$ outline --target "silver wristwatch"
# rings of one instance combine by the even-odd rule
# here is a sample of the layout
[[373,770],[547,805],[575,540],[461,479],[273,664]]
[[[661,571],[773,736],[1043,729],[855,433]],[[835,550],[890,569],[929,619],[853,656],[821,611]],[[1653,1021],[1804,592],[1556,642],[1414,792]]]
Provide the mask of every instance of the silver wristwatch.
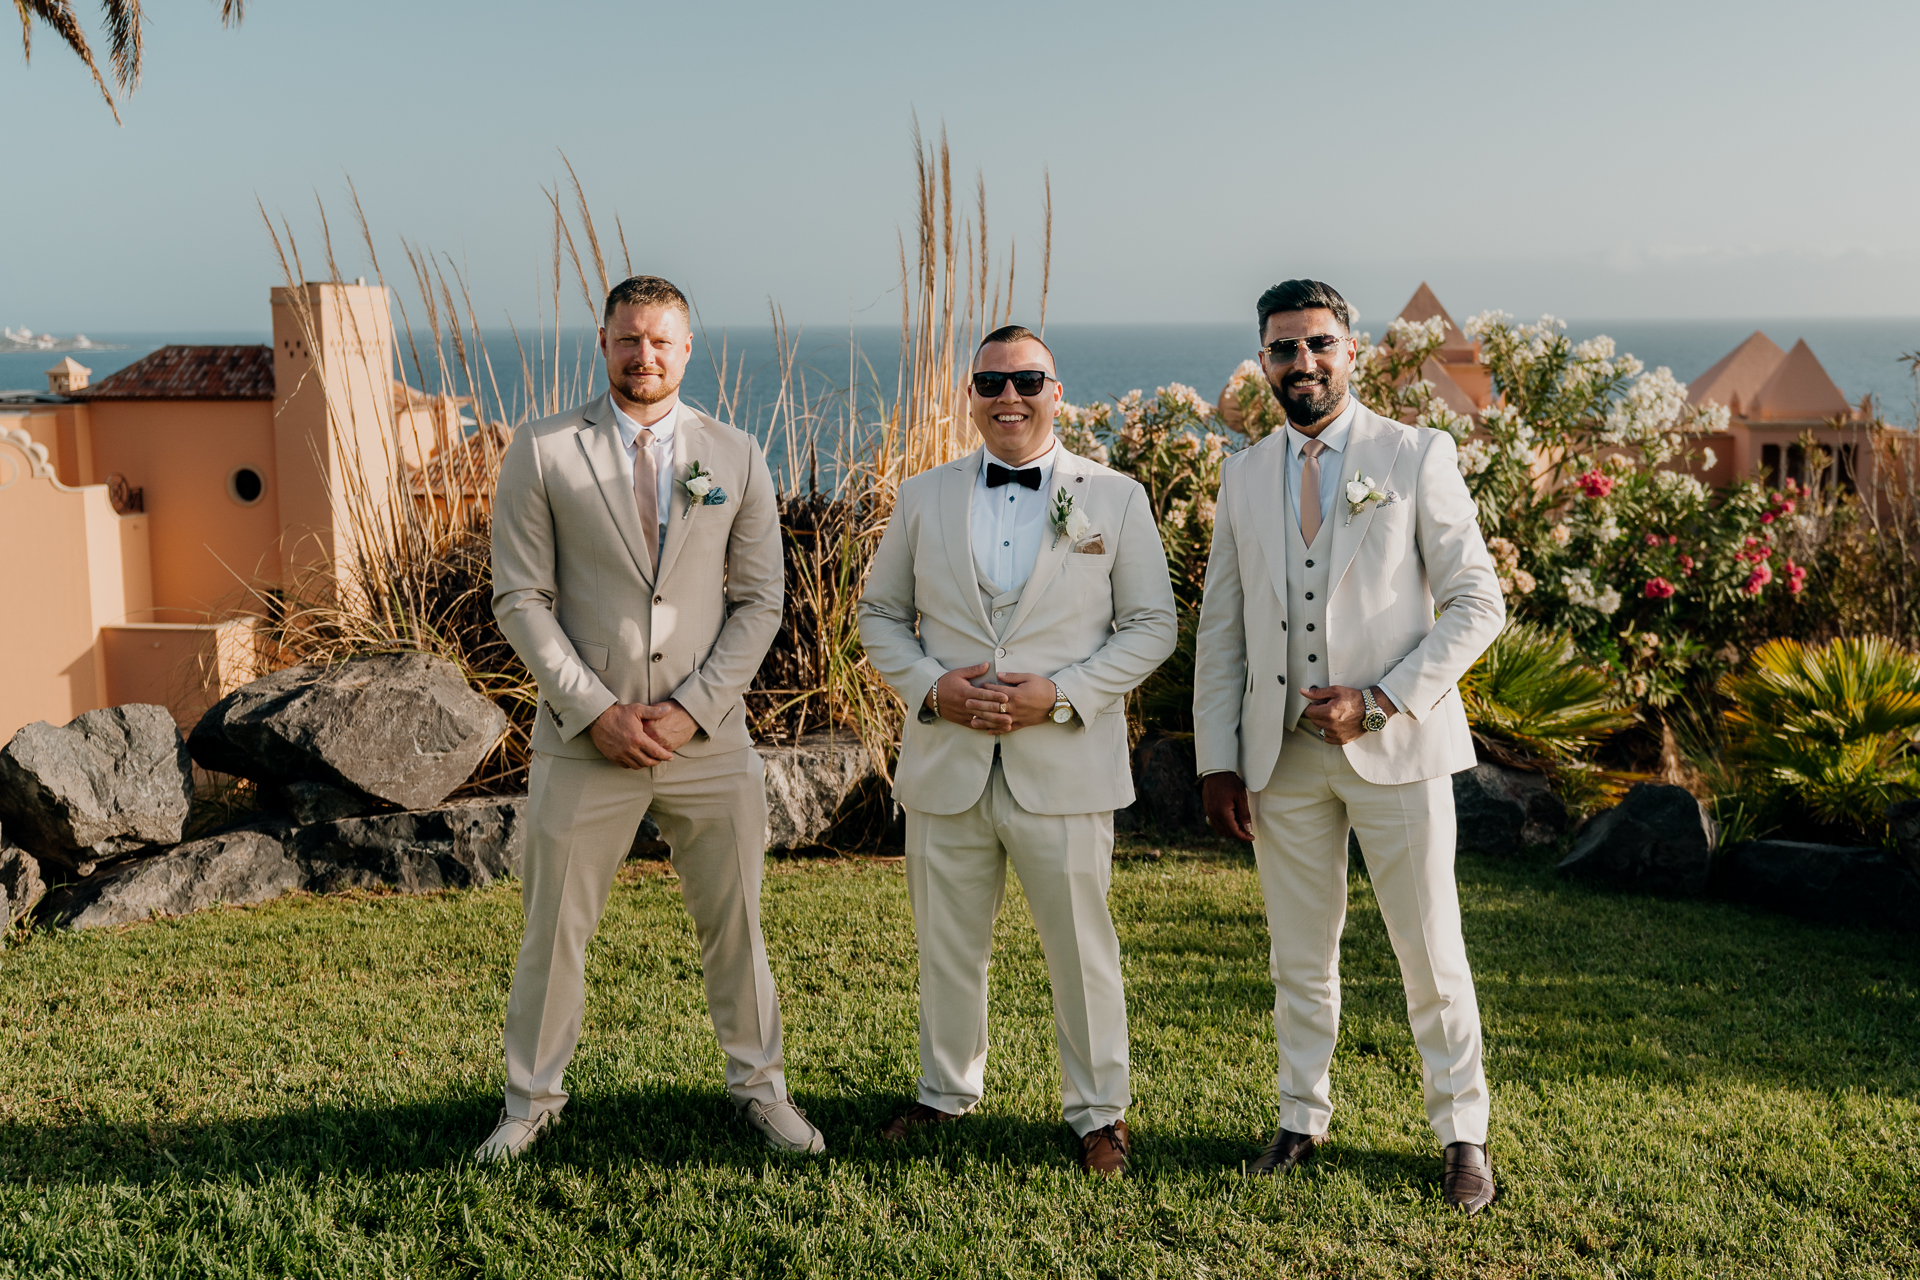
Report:
[[1383,730],[1387,722],[1388,717],[1375,700],[1371,687],[1361,690],[1364,708],[1363,727],[1367,732],[1379,732]]
[[1056,698],[1050,715],[1054,723],[1065,724],[1069,722],[1073,715],[1073,706],[1056,684]]

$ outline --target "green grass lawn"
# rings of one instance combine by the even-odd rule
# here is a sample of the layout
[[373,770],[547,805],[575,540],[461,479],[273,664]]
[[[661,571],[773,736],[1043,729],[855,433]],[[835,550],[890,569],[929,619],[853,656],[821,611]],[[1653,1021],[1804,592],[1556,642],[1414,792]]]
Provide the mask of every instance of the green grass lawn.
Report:
[[1727,906],[1608,895],[1559,884],[1547,864],[1464,859],[1459,873],[1486,1029],[1500,1200],[1472,1221],[1444,1209],[1397,972],[1364,876],[1353,877],[1332,1146],[1307,1172],[1278,1182],[1241,1177],[1274,1123],[1272,1001],[1258,888],[1247,855],[1204,849],[1122,861],[1112,894],[1125,952],[1133,1039],[1135,1176],[1117,1185],[1084,1178],[1062,1123],[1045,971],[1023,900],[1010,893],[996,949],[987,1101],[972,1118],[896,1149],[871,1135],[910,1095],[915,1072],[914,946],[902,871],[888,862],[774,863],[766,883],[766,936],[784,1001],[791,1086],[830,1144],[824,1159],[778,1158],[731,1116],[676,881],[654,870],[625,878],[589,955],[590,1005],[565,1125],[518,1166],[480,1170],[468,1160],[499,1107],[500,1028],[518,933],[517,887],[425,897],[306,898],[87,935],[36,935],[0,955],[0,1276],[481,1275],[1170,1276],[1915,1275],[1920,1263],[1920,956],[1910,940],[1812,927]]

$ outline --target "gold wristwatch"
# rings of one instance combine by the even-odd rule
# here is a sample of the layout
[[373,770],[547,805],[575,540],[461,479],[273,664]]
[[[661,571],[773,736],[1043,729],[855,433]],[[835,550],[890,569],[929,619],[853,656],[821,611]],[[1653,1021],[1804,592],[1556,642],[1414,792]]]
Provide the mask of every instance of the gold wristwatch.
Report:
[[1058,724],[1065,724],[1070,721],[1074,713],[1072,705],[1064,693],[1056,684],[1056,697],[1050,714],[1053,721]]
[[1379,732],[1384,729],[1388,718],[1384,710],[1380,708],[1374,697],[1371,687],[1361,690],[1364,708],[1363,727],[1367,732]]

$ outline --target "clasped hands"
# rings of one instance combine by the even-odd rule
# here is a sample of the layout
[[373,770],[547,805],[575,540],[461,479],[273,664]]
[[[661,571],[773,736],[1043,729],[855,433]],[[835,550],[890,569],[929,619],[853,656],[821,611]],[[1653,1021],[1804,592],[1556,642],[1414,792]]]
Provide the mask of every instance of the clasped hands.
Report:
[[627,769],[644,769],[663,763],[691,738],[698,729],[697,721],[676,701],[671,699],[657,704],[615,704],[602,713],[590,726],[589,733],[594,744],[609,761]]
[[983,662],[970,667],[953,669],[941,676],[928,696],[929,705],[936,702],[940,719],[992,735],[1002,735],[1041,723],[1049,717],[1057,699],[1057,688],[1050,679],[1031,673],[1000,672],[999,682],[976,686],[971,682],[987,673],[991,664]]
[[[1360,689],[1342,686],[1330,686],[1303,691],[1310,704],[1303,714],[1314,732],[1330,745],[1342,746],[1363,736],[1365,708]],[[1207,774],[1202,780],[1202,803],[1210,826],[1217,834],[1244,841],[1254,840],[1249,798],[1243,779],[1235,772],[1223,771]],[[1372,689],[1378,706],[1390,719],[1398,710],[1383,689],[1376,686]]]

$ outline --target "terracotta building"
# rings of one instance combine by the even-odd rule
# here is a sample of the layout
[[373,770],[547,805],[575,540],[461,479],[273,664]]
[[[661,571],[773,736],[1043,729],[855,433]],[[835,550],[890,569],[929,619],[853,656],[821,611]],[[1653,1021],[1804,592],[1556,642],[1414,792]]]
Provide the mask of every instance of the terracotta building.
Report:
[[345,499],[350,474],[379,488],[423,463],[460,428],[458,402],[395,383],[394,335],[386,289],[359,283],[272,289],[272,346],[168,346],[94,384],[87,369],[68,358],[48,372],[48,392],[0,393],[0,545],[9,549],[8,602],[0,616],[0,743],[35,719],[63,723],[88,709],[131,702],[161,702],[187,723],[225,691],[251,677],[251,620],[272,592],[285,589],[351,550],[354,528]]

